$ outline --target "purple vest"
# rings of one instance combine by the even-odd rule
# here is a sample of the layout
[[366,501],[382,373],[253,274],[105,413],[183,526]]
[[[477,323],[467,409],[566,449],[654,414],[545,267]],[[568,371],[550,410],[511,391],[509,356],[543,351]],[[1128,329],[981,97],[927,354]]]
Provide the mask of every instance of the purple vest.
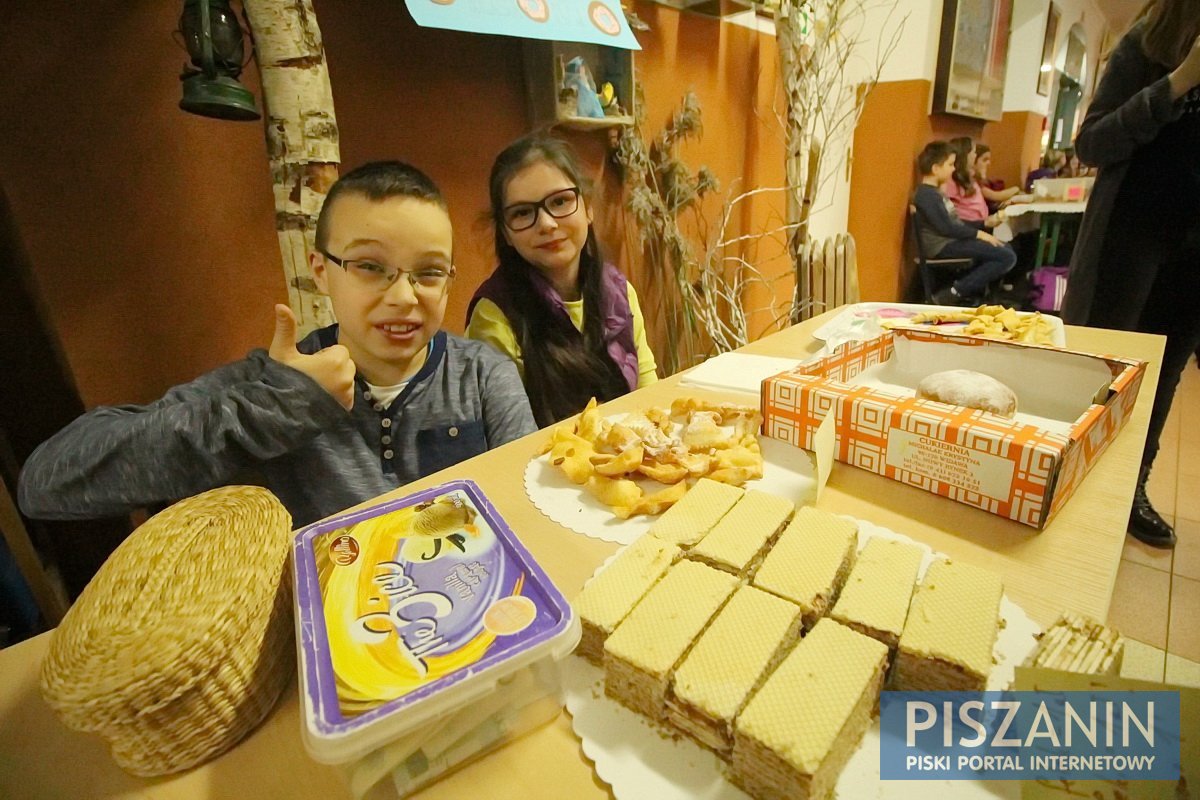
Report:
[[[603,317],[603,337],[608,355],[618,367],[631,391],[637,389],[639,377],[638,357],[633,332],[632,312],[629,304],[626,279],[614,266],[606,263],[603,268],[602,283],[604,294],[601,306]],[[516,315],[510,283],[502,270],[498,269],[475,291],[467,311],[468,322],[477,301],[485,298],[495,303],[511,321]],[[530,270],[531,281],[539,293],[566,325],[574,327],[566,307],[559,294],[540,272]]]

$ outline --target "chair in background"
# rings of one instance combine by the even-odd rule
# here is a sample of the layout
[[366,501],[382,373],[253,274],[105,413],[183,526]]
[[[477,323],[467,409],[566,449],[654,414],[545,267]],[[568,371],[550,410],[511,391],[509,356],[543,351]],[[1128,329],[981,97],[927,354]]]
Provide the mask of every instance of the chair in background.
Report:
[[969,258],[929,258],[925,252],[920,234],[920,223],[915,205],[909,205],[910,235],[914,243],[915,262],[921,279],[925,303],[932,302],[934,293],[951,284],[960,276],[972,268],[974,261]]
[[[4,481],[0,480],[0,535],[21,577],[28,588],[46,626],[52,628],[59,624],[67,610],[68,603],[60,588],[56,588],[45,570],[25,528],[15,503]],[[0,588],[0,594],[9,595],[19,590],[18,586]]]

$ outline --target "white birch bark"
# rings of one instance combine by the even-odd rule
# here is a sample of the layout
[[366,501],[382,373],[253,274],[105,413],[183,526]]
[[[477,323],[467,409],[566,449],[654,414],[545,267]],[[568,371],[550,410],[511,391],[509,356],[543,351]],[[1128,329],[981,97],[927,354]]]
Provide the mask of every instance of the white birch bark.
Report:
[[[907,16],[894,23],[897,0],[781,0],[775,14],[780,70],[786,108],[782,121],[786,132],[786,174],[789,192],[787,221],[792,232],[788,247],[797,273],[792,320],[804,319],[822,311],[827,300],[814,291],[817,280],[813,259],[805,256],[810,246],[810,222],[817,205],[826,196],[822,187],[843,163],[868,94],[878,81],[884,64],[897,47]],[[867,30],[878,30],[868,37]]]
[[308,254],[313,250],[316,220],[327,192],[337,178],[340,161],[339,136],[322,40],[311,0],[243,0],[244,11],[255,42],[255,58],[260,70],[267,151],[272,178],[276,214],[275,219],[291,307],[297,318],[301,334],[334,321],[328,299],[318,292],[310,271]]
[[810,152],[813,142],[810,113],[812,81],[808,72],[812,49],[810,43],[812,19],[811,6],[801,0],[783,0],[776,10],[776,25],[780,72],[786,106],[783,120],[786,138],[785,151],[785,173],[788,187],[787,222],[791,227],[788,248],[795,270],[796,281],[793,308],[793,321],[809,318],[813,301],[811,266],[809,259],[804,257],[808,240],[808,227],[814,193],[813,166],[819,167],[819,151]]

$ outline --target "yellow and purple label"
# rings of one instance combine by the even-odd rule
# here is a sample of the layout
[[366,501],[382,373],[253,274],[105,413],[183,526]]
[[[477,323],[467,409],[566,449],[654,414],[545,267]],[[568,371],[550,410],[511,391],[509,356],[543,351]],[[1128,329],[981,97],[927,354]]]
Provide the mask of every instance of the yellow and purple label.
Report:
[[473,483],[459,481],[309,527],[297,535],[295,546],[298,618],[306,693],[319,729],[329,731],[409,707],[452,687],[482,670],[503,668],[503,663],[553,639],[571,623],[568,604]]

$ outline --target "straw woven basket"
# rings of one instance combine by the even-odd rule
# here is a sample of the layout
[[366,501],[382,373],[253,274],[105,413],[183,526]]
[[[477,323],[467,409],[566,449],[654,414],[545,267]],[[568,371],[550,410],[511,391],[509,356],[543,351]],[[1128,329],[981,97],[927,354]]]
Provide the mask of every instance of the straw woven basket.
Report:
[[235,745],[267,715],[294,674],[291,582],[287,575],[291,520],[286,510],[270,492],[257,487],[237,486],[215,489],[177,503],[148,520],[120,545],[80,596],[54,634],[41,673],[42,694],[68,728],[97,733],[107,741],[118,765],[138,776],[164,775],[198,765]]

